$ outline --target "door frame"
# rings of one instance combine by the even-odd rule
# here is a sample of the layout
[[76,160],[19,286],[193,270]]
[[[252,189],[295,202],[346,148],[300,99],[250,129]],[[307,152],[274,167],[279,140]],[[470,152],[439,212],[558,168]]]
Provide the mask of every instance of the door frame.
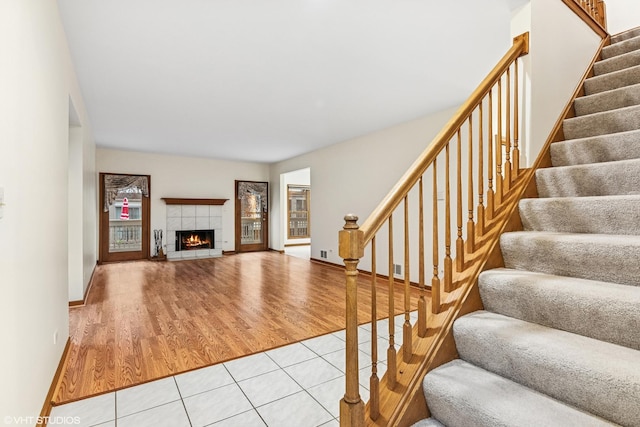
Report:
[[[269,249],[269,213],[270,209],[269,204],[270,199],[269,194],[269,182],[261,181],[239,180],[235,180],[234,186],[235,202],[235,249],[236,253],[258,251],[265,251]],[[262,244],[253,244],[241,245],[241,230],[242,226],[241,215],[241,204],[238,192],[239,182],[266,184],[266,212],[263,208],[262,228],[263,240]]]
[[[99,179],[99,259],[98,263],[116,262],[146,259],[150,259],[150,210],[151,188],[151,175],[99,172]],[[141,208],[142,222],[142,251],[119,252],[109,253],[109,212],[104,212],[104,198],[105,194],[104,187],[104,177],[106,175],[146,176],[148,181],[148,185],[149,197],[142,196]]]

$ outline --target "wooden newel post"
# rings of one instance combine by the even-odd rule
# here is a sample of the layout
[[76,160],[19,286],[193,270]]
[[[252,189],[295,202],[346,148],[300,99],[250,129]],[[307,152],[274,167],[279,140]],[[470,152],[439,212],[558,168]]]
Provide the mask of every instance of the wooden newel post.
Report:
[[357,294],[357,266],[364,253],[364,235],[357,223],[358,217],[352,214],[345,216],[345,223],[343,230],[339,231],[339,255],[344,261],[346,269],[346,392],[340,403],[340,425],[344,427],[364,426],[364,404],[359,393],[358,346]]

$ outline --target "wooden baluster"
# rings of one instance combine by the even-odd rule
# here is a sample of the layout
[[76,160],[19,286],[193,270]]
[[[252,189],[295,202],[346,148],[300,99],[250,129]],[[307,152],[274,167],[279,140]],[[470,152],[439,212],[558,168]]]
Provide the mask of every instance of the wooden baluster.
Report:
[[520,162],[519,135],[519,73],[518,60],[516,59],[514,66],[515,75],[514,76],[514,140],[513,159],[513,163],[514,179],[519,176]]
[[461,150],[462,146],[461,137],[461,131],[458,129],[457,136],[457,228],[456,253],[456,267],[458,272],[462,271],[464,267],[464,242],[462,236],[462,176],[461,169],[462,165],[461,160]]
[[493,180],[493,148],[493,88],[489,91],[488,110],[489,114],[488,121],[488,180],[487,203],[488,218],[493,219],[495,214]]
[[424,265],[425,261],[424,244],[424,212],[423,189],[423,178],[421,175],[419,182],[419,262],[419,278],[420,296],[418,302],[418,335],[422,338],[426,337],[427,331],[427,319],[425,291],[426,287],[425,282],[425,270]]
[[511,120],[510,122],[511,114],[511,75],[510,71],[511,67],[508,67],[506,74],[506,109],[505,113],[506,125],[506,139],[504,171],[505,175],[504,180],[504,190],[508,193],[511,187],[511,181],[512,177],[511,170],[511,161],[510,157],[511,153]]
[[606,14],[606,5],[604,1],[602,0],[598,0],[597,3],[597,7],[599,19],[599,22],[601,25],[605,30],[607,29]]
[[378,354],[377,343],[377,293],[376,284],[377,280],[376,251],[376,239],[374,235],[371,241],[371,256],[372,260],[371,275],[371,289],[372,297],[371,310],[371,334],[372,338],[371,345],[371,349],[372,371],[370,379],[370,418],[375,421],[379,416],[380,399],[379,390],[379,379],[377,375]]
[[357,294],[357,279],[358,273],[357,266],[364,253],[363,243],[364,239],[363,234],[357,223],[358,217],[354,215],[346,215],[344,228],[339,233],[339,255],[344,260],[346,277],[346,359],[345,363],[346,369],[346,392],[340,403],[340,412],[341,422],[350,426],[364,426],[364,405],[359,393],[358,345]]
[[478,132],[479,136],[478,143],[478,199],[476,232],[479,237],[484,234],[485,215],[484,198],[484,168],[483,161],[484,163],[483,126],[483,101],[480,102],[478,111],[479,115],[479,128]]
[[389,389],[393,389],[396,384],[396,369],[397,367],[394,335],[395,331],[395,321],[394,286],[395,288],[394,277],[393,248],[393,216],[391,213],[388,220],[389,243],[388,251],[389,261],[389,272],[388,276],[389,294],[388,320],[389,346],[387,352],[387,384]]
[[410,322],[410,312],[411,308],[410,299],[410,256],[409,233],[409,207],[408,196],[405,196],[404,201],[404,313],[403,336],[403,360],[408,363],[412,355],[412,326]]
[[473,113],[470,113],[468,120],[468,197],[467,204],[468,202],[467,240],[467,249],[470,254],[475,251],[475,232],[474,213],[473,168],[473,123],[472,121]]
[[503,187],[502,164],[502,76],[498,82],[498,99],[497,112],[498,116],[497,121],[498,131],[496,143],[496,154],[495,152],[496,160],[496,198],[495,202],[498,207],[502,204],[503,196]]
[[438,274],[438,257],[439,259],[438,250],[438,215],[437,192],[437,161],[433,161],[433,228],[432,232],[433,250],[433,274],[431,291],[432,289],[432,313],[435,314],[440,313],[441,309],[441,303],[440,280]]
[[445,176],[445,250],[444,271],[445,291],[450,293],[453,289],[451,249],[451,208],[450,185],[450,145],[448,142],[445,148],[445,161],[446,165]]

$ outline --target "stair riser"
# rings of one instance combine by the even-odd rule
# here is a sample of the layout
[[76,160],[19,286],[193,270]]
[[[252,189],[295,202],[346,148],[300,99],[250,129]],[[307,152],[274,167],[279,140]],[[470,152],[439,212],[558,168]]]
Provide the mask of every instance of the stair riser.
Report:
[[639,130],[615,134],[598,136],[585,139],[563,141],[551,144],[551,158],[553,166],[564,166],[606,162],[635,159],[640,158],[640,132]]
[[640,65],[640,51],[635,51],[605,60],[599,61],[594,64],[594,74],[598,76],[632,67]]
[[458,319],[454,324],[454,335],[458,352],[463,360],[596,415],[623,425],[640,425],[640,368],[640,352],[630,349],[529,323],[487,312],[476,312]]
[[582,116],[607,111],[618,109],[631,106],[640,105],[640,84],[625,88],[621,88],[610,91],[604,92],[590,96],[580,97],[575,100],[574,105],[577,116]]
[[564,120],[563,125],[563,131],[566,139],[577,139],[640,129],[640,107],[636,106],[594,114],[594,115],[578,117]]
[[569,233],[584,233],[626,235],[636,235],[640,229],[640,196],[631,196],[619,197],[608,197],[549,198],[524,199],[520,201],[519,208],[520,215],[525,231],[543,231]]
[[531,232],[504,233],[500,238],[500,243],[506,268],[545,273],[549,274],[638,286],[640,285],[640,240],[623,239],[619,236],[603,236],[597,239],[582,239],[578,237],[559,237],[553,234],[545,235],[536,235]]
[[640,49],[640,37],[635,37],[611,45],[603,48],[602,53],[602,58],[606,59],[623,54],[629,52]]
[[587,96],[628,86],[638,84],[640,83],[640,66],[636,66],[618,71],[590,78],[585,80],[584,87],[585,93]]
[[615,162],[585,165],[538,169],[536,173],[536,182],[539,197],[575,197],[598,196],[629,195],[640,194],[640,159]]
[[573,279],[505,269],[497,269],[484,272],[479,279],[479,290],[485,310],[526,321],[635,349],[640,351],[640,334],[628,333],[640,329],[640,310],[635,309],[640,306],[640,288],[638,287],[586,280]]

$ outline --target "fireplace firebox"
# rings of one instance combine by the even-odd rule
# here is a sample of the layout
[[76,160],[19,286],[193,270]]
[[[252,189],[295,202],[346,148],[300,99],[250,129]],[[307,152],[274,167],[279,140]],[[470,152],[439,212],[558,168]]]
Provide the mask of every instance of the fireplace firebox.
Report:
[[183,230],[179,231],[176,231],[175,246],[176,251],[181,251],[205,249],[214,249],[214,230]]

